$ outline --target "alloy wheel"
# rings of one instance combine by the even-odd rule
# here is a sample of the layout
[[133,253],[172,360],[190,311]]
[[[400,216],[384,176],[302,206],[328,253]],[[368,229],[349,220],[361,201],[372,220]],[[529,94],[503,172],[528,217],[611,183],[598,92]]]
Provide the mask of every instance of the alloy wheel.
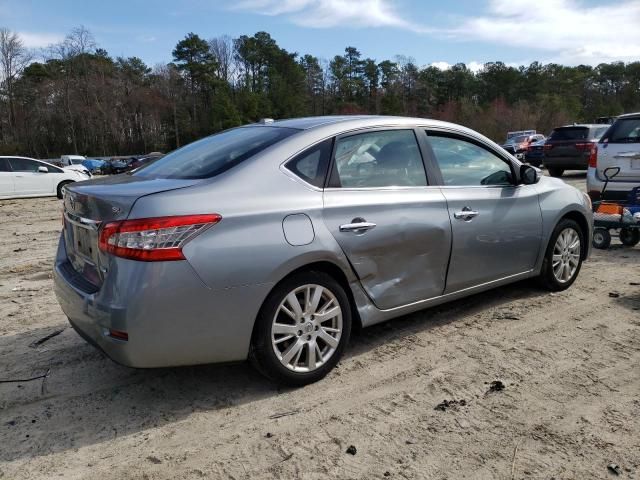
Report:
[[565,228],[558,236],[554,247],[552,261],[553,274],[558,282],[562,284],[570,281],[574,276],[580,263],[581,247],[580,239],[578,233],[572,228]]
[[324,364],[332,357],[339,345],[343,327],[342,310],[338,299],[328,288],[315,284],[308,284],[296,288],[286,295],[277,309],[272,321],[271,334],[272,347],[277,357],[283,366],[295,372],[312,372]]

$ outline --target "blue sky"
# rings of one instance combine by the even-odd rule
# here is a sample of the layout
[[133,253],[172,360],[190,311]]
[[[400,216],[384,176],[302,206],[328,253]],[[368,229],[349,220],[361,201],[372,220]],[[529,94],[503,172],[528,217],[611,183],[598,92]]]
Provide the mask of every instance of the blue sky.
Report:
[[397,0],[164,0],[149,1],[137,0],[0,0],[0,26],[19,32],[27,45],[35,49],[60,40],[73,28],[82,24],[92,32],[98,44],[113,56],[139,56],[150,65],[169,62],[173,46],[191,30],[206,39],[225,34],[233,37],[262,30],[268,31],[284,49],[301,53],[310,53],[328,60],[348,46],[355,46],[366,56],[381,60],[400,54],[413,57],[419,65],[436,64],[443,67],[460,61],[476,67],[485,62],[499,60],[512,64],[522,64],[535,60],[572,64],[618,60],[629,61],[640,60],[640,0],[461,0],[457,1]]

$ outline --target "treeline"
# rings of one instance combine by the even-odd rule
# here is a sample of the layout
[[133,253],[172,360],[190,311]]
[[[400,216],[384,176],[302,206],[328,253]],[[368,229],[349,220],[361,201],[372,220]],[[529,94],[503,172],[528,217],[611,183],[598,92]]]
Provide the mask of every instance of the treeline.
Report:
[[476,74],[461,63],[443,71],[432,66],[419,67],[412,58],[401,56],[382,61],[363,57],[358,49],[351,47],[327,62],[309,54],[302,55],[282,49],[266,31],[233,39],[225,35],[207,40],[191,32],[174,47],[172,63],[150,67],[137,57],[114,58],[96,45],[90,32],[81,27],[72,31],[65,40],[38,53],[38,59],[24,47],[18,34],[0,28],[0,154],[17,154],[48,158],[74,153],[97,156],[171,150],[203,136],[264,117],[281,118],[314,115],[362,113],[430,117],[464,124],[502,142],[507,130],[535,128],[545,133],[557,125],[640,110],[640,62],[570,67],[536,62],[516,68],[497,62],[488,63]]

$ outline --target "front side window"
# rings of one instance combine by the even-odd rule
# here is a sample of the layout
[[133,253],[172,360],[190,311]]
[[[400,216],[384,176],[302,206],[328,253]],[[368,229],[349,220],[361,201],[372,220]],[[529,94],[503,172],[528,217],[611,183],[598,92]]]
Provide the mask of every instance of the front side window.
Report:
[[235,166],[259,153],[278,142],[298,132],[296,129],[275,127],[253,126],[228,130],[205,138],[185,146],[165,156],[143,169],[133,172],[132,175],[137,176],[159,178],[192,179],[200,179],[213,177]]
[[470,186],[513,185],[513,177],[510,165],[504,160],[488,150],[478,145],[456,137],[440,136],[429,132],[428,140],[433,150],[435,158],[443,177],[444,185],[449,186]]
[[38,167],[43,165],[33,160],[20,158],[10,158],[9,162],[13,171],[16,172],[38,172]]
[[297,155],[286,164],[287,169],[292,172],[303,180],[319,188],[323,188],[334,139],[328,139],[312,147]]
[[427,185],[425,170],[415,135],[413,130],[389,130],[363,133],[341,138],[336,141],[334,161],[334,167],[331,180],[331,187],[355,188],[423,186]]

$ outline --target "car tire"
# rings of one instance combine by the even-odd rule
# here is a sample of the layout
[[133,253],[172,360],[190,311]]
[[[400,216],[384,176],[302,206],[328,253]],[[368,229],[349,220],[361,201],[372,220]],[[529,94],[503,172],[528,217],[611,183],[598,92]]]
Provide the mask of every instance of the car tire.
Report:
[[608,229],[604,228],[595,228],[593,235],[592,244],[594,248],[601,249],[606,249],[610,246],[611,240],[611,236]]
[[[296,274],[284,280],[269,294],[258,315],[253,333],[249,358],[254,367],[264,375],[277,383],[295,387],[303,386],[320,380],[336,366],[348,342],[352,324],[350,303],[344,288],[331,276],[323,272],[312,271]],[[321,321],[320,314],[326,317]]]
[[62,199],[63,198],[63,194],[62,190],[64,186],[74,182],[70,180],[68,181],[64,181],[59,183],[57,187],[57,197],[58,199]]
[[582,263],[582,256],[585,246],[583,233],[579,225],[573,219],[562,219],[556,226],[551,236],[545,255],[539,281],[547,289],[553,291],[561,291],[570,287],[576,279],[580,271]]
[[622,228],[619,233],[619,238],[623,245],[627,246],[632,247],[640,242],[640,229],[632,228]]
[[556,178],[562,177],[563,173],[564,173],[564,169],[556,167],[548,167],[548,171],[551,176],[554,177],[558,177]]

